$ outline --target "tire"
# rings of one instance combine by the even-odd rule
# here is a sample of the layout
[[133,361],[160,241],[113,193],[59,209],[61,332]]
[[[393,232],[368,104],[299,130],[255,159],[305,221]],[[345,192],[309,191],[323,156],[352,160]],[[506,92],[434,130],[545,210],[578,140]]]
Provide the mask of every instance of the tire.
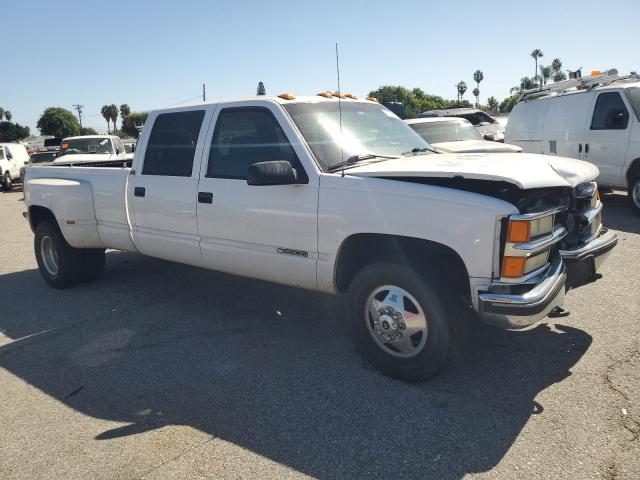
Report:
[[9,172],[5,172],[2,182],[2,187],[4,191],[10,191],[12,188],[12,181]]
[[640,172],[637,172],[635,176],[630,179],[628,192],[630,204],[636,215],[640,216]]
[[[437,374],[455,350],[456,337],[460,332],[458,320],[447,315],[447,299],[454,298],[450,293],[439,287],[440,283],[401,264],[390,262],[378,262],[365,267],[356,274],[349,287],[348,296],[351,324],[356,341],[364,356],[373,366],[384,374],[401,380],[413,382],[427,379]],[[379,313],[376,319],[371,311]]]
[[86,282],[96,280],[103,274],[105,266],[105,249],[83,249],[82,252],[83,259],[82,280]]
[[34,246],[36,258],[41,275],[53,288],[62,289],[73,285],[83,280],[83,250],[71,247],[63,237],[57,225],[48,220],[39,223],[35,231]]

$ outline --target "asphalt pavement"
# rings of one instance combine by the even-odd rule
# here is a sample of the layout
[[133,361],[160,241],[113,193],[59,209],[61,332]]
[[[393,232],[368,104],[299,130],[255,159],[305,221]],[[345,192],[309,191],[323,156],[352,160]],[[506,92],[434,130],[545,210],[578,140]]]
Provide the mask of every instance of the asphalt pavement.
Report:
[[640,218],[634,216],[621,192],[605,196],[604,223],[619,232],[620,242],[603,268],[601,280],[568,293],[566,305],[572,314],[521,333],[475,327],[462,358],[438,377],[424,383],[408,384],[382,376],[364,363],[346,329],[344,306],[339,298],[217,273],[127,253],[108,251],[106,274],[98,281],[62,291],[49,288],[39,275],[33,252],[33,236],[23,216],[22,194],[17,187],[12,193],[0,193],[0,479],[33,479],[304,478],[468,478],[639,479],[640,472]]

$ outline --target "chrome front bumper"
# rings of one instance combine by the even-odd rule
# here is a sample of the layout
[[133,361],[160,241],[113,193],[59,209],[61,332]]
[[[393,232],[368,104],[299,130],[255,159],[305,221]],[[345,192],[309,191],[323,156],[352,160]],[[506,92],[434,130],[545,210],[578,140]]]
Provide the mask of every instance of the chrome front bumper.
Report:
[[512,294],[496,293],[491,291],[505,288],[505,285],[498,282],[487,291],[478,293],[478,312],[480,317],[484,322],[506,328],[513,329],[524,328],[544,318],[552,309],[563,304],[565,292],[570,289],[595,281],[597,271],[617,243],[616,233],[603,229],[599,236],[588,243],[570,250],[561,250],[560,254],[550,266],[546,273],[533,285],[531,289],[522,294]]

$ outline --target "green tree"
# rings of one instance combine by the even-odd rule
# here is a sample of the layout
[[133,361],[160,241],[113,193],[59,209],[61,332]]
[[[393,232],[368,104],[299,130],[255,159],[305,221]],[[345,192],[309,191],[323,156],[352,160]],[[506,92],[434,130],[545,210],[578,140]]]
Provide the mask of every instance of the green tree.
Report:
[[476,98],[476,105],[475,103],[476,108],[479,108],[479,99],[480,91],[478,87],[475,87],[472,92],[473,94]]
[[501,102],[499,106],[499,111],[504,113],[509,112],[511,111],[516,102],[519,97],[519,94],[515,94],[509,97],[508,97]]
[[553,79],[554,82],[558,82],[561,81],[566,80],[566,76],[564,72],[562,70],[562,63],[560,59],[559,58],[555,58],[552,62],[551,66]]
[[98,135],[98,133],[94,128],[83,126],[82,131],[83,129],[83,135]]
[[531,52],[530,56],[534,59],[535,65],[534,74],[534,78],[536,78],[538,74],[538,60],[543,57],[543,52],[539,49],[535,49]]
[[477,89],[478,94],[476,96],[475,92],[474,94],[476,97],[476,107],[480,106],[479,105],[479,96],[480,92],[479,88],[480,82],[482,82],[484,78],[483,72],[478,69],[474,72],[473,77],[473,78],[477,85],[477,87],[478,88],[474,89],[474,93]]
[[101,113],[103,117],[107,122],[108,130],[107,128],[107,133],[110,134],[110,121],[111,117],[110,115],[109,106],[108,105],[104,105],[101,109]]
[[122,119],[123,119],[131,113],[130,106],[129,108],[128,104],[123,104],[121,105],[120,106],[120,114]]
[[3,118],[5,110],[1,107],[0,108],[0,121]]
[[562,71],[558,71],[560,72],[556,72],[553,77],[554,82],[558,82],[563,81],[567,79],[566,74]]
[[535,80],[525,76],[520,79],[520,85],[518,86],[513,87],[510,89],[510,93],[521,92],[530,89],[535,88],[536,85]]
[[0,141],[7,142],[16,142],[22,140],[30,135],[30,131],[29,127],[21,125],[17,123],[12,123],[8,121],[3,121],[5,122],[0,122]]
[[[454,100],[448,100],[438,96],[428,94],[419,88],[414,88],[410,90],[402,86],[394,85],[386,85],[380,87],[376,90],[369,92],[368,96],[377,98],[380,103],[386,103],[397,102],[402,104],[405,109],[405,118],[414,118],[422,112],[429,110],[435,110],[455,107],[458,103]],[[471,103],[464,101],[464,106],[471,106]]]
[[[9,122],[11,121],[12,117],[12,113],[9,111],[4,111],[4,118]],[[0,119],[1,121],[1,117]]]
[[266,95],[266,90],[264,85],[262,81],[261,80],[258,84],[256,95],[260,96],[265,95]]
[[552,75],[552,67],[550,66],[546,66],[540,65],[539,69],[540,71],[540,76],[543,85],[546,85],[548,80],[551,79]]
[[43,113],[37,123],[37,127],[40,131],[42,135],[51,135],[57,137],[66,137],[80,134],[80,126],[77,119],[73,113],[63,108],[55,107],[48,107]]
[[119,112],[118,107],[114,104],[112,104],[108,106],[109,116],[112,122],[113,126],[113,134],[116,135],[117,133],[117,127],[116,123],[118,116]]
[[461,81],[456,84],[456,86],[458,97],[458,103],[460,103],[463,99],[463,97],[467,90],[467,86],[466,82],[462,81]]
[[137,138],[139,135],[139,130],[144,124],[148,116],[148,112],[132,112],[122,119],[122,126],[121,130],[126,134],[131,137]]
[[494,96],[492,96],[488,98],[487,102],[487,106],[489,110],[493,112],[497,112],[499,107],[499,104],[497,100]]

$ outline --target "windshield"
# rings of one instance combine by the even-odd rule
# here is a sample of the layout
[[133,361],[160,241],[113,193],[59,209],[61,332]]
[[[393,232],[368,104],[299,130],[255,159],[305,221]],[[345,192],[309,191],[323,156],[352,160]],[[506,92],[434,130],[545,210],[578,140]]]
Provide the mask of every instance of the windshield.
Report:
[[476,112],[469,114],[455,115],[467,120],[473,124],[474,126],[478,126],[488,124],[492,124],[496,122],[492,117],[483,112]]
[[434,144],[446,142],[473,140],[483,140],[482,136],[474,126],[465,121],[448,121],[444,122],[427,122],[411,124],[410,127],[420,135],[425,140],[430,144]]
[[55,152],[44,152],[42,153],[36,153],[32,154],[30,158],[30,162],[33,164],[41,163],[50,162],[54,161],[56,154]]
[[350,102],[344,101],[341,106],[342,112],[342,134],[340,127],[340,116],[337,102],[307,103],[292,103],[284,106],[307,142],[314,155],[323,168],[326,169],[354,155],[373,154],[395,156],[411,154],[412,150],[430,148],[426,142],[390,111],[381,105]]
[[640,88],[636,87],[626,88],[626,93],[635,113],[637,119],[640,120]]
[[109,138],[92,137],[94,138],[86,138],[66,139],[62,142],[59,155],[80,154],[112,154],[114,153],[112,145]]

